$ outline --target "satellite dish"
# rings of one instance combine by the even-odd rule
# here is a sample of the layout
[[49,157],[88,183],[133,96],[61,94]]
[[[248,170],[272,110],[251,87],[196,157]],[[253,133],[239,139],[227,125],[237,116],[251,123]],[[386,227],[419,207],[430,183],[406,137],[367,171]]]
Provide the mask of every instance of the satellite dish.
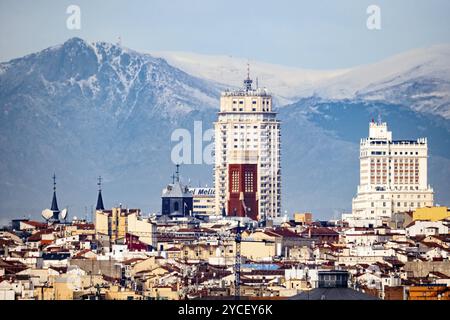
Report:
[[48,220],[53,217],[53,211],[49,209],[44,209],[46,210],[43,210],[41,214],[44,219],[47,220]]
[[60,214],[63,220],[65,220],[67,216],[68,213],[68,209],[66,208],[62,210]]
[[79,219],[75,216],[74,215],[73,220],[77,221],[75,220]]

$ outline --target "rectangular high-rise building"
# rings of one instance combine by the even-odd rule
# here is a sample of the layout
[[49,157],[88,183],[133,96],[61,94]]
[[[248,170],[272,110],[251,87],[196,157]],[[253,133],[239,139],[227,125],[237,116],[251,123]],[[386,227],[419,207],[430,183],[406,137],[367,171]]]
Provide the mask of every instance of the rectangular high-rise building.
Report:
[[193,216],[207,216],[216,214],[215,207],[215,189],[206,187],[199,187],[197,188],[189,188],[189,190],[192,194],[193,200],[193,210],[192,212]]
[[242,89],[223,92],[220,99],[220,109],[217,122],[215,122],[215,165],[214,169],[216,213],[221,214],[225,213],[230,216],[250,217],[254,220],[269,219],[279,216],[281,200],[280,148],[280,122],[276,118],[276,112],[273,111],[272,98],[266,89],[252,88],[252,81],[248,76]]
[[391,219],[394,213],[410,211],[422,207],[433,205],[433,189],[428,185],[427,176],[427,165],[428,151],[426,138],[420,138],[416,140],[392,140],[392,132],[388,131],[386,123],[371,121],[369,128],[369,137],[360,141],[360,181],[357,192],[357,196],[352,200],[352,213],[349,222],[356,226],[378,226]]

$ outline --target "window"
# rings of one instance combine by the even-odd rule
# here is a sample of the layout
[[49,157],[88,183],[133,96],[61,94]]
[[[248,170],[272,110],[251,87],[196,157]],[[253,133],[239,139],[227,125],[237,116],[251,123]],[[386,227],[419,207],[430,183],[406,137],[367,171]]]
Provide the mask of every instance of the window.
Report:
[[253,192],[253,172],[251,171],[246,171],[244,175],[245,179],[245,192]]
[[232,186],[231,191],[235,193],[239,192],[239,172],[237,171],[233,171],[232,174]]

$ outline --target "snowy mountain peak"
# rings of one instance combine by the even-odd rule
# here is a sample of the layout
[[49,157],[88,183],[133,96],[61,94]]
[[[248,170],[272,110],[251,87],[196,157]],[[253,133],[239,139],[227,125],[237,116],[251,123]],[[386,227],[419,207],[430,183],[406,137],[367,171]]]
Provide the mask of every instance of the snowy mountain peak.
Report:
[[[203,108],[216,108],[219,92],[217,88],[210,83],[192,76],[170,65],[164,60],[160,58],[155,58],[148,54],[143,54],[118,45],[105,42],[97,42],[91,43],[79,38],[71,38],[62,44],[51,47],[34,54],[0,64],[0,82],[3,94],[11,94],[19,85],[24,95],[63,96],[75,99],[75,95],[79,95],[91,101],[96,109],[111,111],[115,118],[128,118],[135,112],[157,113],[170,118],[178,118],[187,112]],[[36,92],[31,92],[31,88],[39,88]]]

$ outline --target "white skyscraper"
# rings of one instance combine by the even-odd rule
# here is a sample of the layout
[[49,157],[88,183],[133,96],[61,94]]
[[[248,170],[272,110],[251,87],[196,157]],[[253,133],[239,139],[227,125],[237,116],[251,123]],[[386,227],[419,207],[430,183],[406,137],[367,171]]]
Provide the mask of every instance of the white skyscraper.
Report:
[[392,132],[388,131],[387,124],[371,121],[369,128],[369,137],[360,141],[360,183],[357,191],[357,195],[352,202],[352,215],[347,219],[352,226],[378,226],[391,219],[393,213],[410,211],[422,206],[433,206],[433,189],[428,185],[427,176],[427,165],[428,151],[426,138],[420,138],[416,140],[392,140]]
[[223,92],[220,101],[220,109],[217,122],[215,122],[215,166],[214,170],[215,180],[216,213],[221,214],[225,213],[230,216],[245,216],[257,220],[280,216],[281,191],[280,158],[280,123],[276,118],[276,114],[272,108],[272,98],[266,89],[252,88],[252,81],[248,76],[242,89]]

